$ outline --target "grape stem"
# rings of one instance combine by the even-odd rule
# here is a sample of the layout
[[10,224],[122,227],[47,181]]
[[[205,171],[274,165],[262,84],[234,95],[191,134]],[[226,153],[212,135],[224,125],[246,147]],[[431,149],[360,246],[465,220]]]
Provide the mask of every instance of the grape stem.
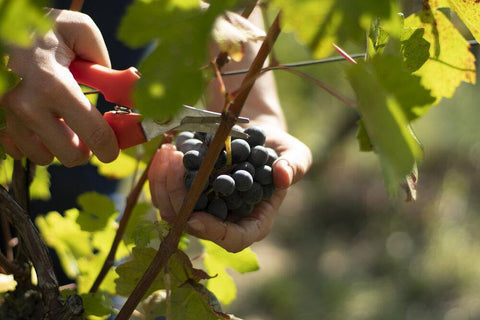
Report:
[[219,127],[207,152],[204,160],[189,190],[180,210],[177,214],[176,219],[170,231],[160,245],[160,247],[153,260],[118,314],[117,320],[127,320],[129,318],[157,275],[164,269],[167,264],[169,257],[177,251],[179,241],[197,201],[203,190],[204,185],[213,169],[214,165],[219,154],[224,145],[225,140],[229,134],[241,111],[248,95],[270,52],[281,30],[280,23],[280,12],[270,27],[263,43],[243,81],[241,86],[242,90],[238,92],[228,111],[223,113],[223,117]]

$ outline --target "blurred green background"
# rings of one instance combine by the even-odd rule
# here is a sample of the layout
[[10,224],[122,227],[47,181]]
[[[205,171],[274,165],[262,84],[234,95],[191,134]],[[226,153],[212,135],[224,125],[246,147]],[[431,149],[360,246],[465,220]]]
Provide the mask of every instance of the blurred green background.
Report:
[[[378,160],[374,154],[360,152],[356,140],[355,112],[313,84],[282,71],[276,71],[277,84],[291,133],[303,141],[311,148],[314,160],[312,169],[304,179],[292,188],[276,219],[276,223],[270,235],[252,247],[259,257],[262,270],[246,275],[234,275],[238,286],[238,299],[225,310],[248,320],[387,319],[414,319],[451,320],[480,319],[480,199],[477,194],[480,183],[480,91],[477,86],[462,85],[452,99],[442,101],[413,125],[424,147],[425,159],[419,166],[418,201],[405,203],[402,192],[395,198],[388,198]],[[301,68],[347,97],[355,97],[345,78],[346,61]],[[280,39],[276,49],[279,61],[283,63],[312,59],[298,44],[292,35],[284,34]],[[406,15],[418,9],[422,2],[407,0],[403,8]],[[352,43],[344,47],[350,53],[363,52],[363,47]],[[471,48],[478,57],[478,45]]]

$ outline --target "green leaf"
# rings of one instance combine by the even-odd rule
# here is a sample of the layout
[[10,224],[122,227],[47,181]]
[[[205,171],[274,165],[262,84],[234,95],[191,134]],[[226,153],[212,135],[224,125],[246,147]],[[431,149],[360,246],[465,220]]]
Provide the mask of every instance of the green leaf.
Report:
[[81,212],[76,221],[80,226],[82,230],[91,232],[104,229],[110,219],[116,212],[114,203],[105,195],[100,194],[96,192],[87,192],[82,194],[77,198],[77,202],[81,208]]
[[80,212],[76,209],[65,210],[64,217],[57,212],[51,212],[44,216],[37,217],[35,221],[38,228],[47,245],[55,249],[59,257],[63,269],[69,278],[74,278],[78,276],[80,272],[77,261],[82,257],[91,255],[93,248],[90,242],[90,234],[80,229],[80,226],[75,222]]
[[222,312],[219,302],[211,292],[203,286],[197,283],[191,281],[187,281],[178,288],[172,290],[170,294],[169,300],[167,300],[165,292],[156,292],[143,301],[137,309],[141,314],[145,316],[145,320],[156,320],[159,316],[167,314],[167,304],[170,303],[170,315],[172,320],[190,320],[205,319],[209,320],[226,319],[233,319],[233,316],[228,316]]
[[[115,281],[118,295],[129,296],[138,282],[141,278],[157,253],[157,250],[147,247],[134,247],[132,253],[132,259],[117,267],[116,271],[119,277]],[[170,280],[170,288],[176,288],[188,280],[192,280],[197,281],[209,278],[203,271],[193,268],[189,258],[182,251],[178,251],[171,256],[168,262],[168,276]],[[157,290],[166,288],[164,280],[165,273],[162,270],[155,279],[146,293],[145,297]]]
[[233,280],[226,270],[227,268],[231,268],[241,273],[245,273],[255,271],[259,269],[258,261],[255,254],[254,254],[249,247],[238,253],[231,253],[212,242],[203,240],[200,240],[204,248],[204,263],[207,271],[210,275],[215,276],[207,281],[207,288],[213,292],[222,303],[227,304],[231,303],[236,298],[236,288]]
[[205,86],[205,80],[201,69],[208,61],[209,36],[216,16],[225,9],[226,4],[221,1],[211,1],[209,10],[202,10],[197,0],[182,1],[178,0],[152,1],[137,1],[129,7],[120,27],[118,35],[120,39],[130,46],[137,47],[146,45],[155,41],[156,46],[149,56],[138,66],[143,77],[138,81],[134,95],[134,99],[137,107],[147,117],[162,119],[175,113],[182,104],[195,104],[202,93]]
[[386,55],[372,60],[372,66],[375,72],[375,76],[382,87],[389,93],[393,94],[401,107],[408,121],[414,120],[425,113],[431,105],[435,102],[435,98],[431,96],[429,91],[422,86],[420,77],[411,74],[408,70],[403,67],[402,60],[398,57],[391,55]]
[[[472,34],[475,38],[475,39],[480,40],[480,17],[478,13],[480,9],[480,3],[475,0],[448,0],[449,5],[458,15],[469,29]],[[445,3],[443,3],[443,6],[445,6]],[[447,0],[443,0],[446,2]]]
[[405,27],[424,28],[424,39],[430,43],[429,58],[415,74],[421,77],[421,81],[423,86],[431,90],[431,94],[435,97],[437,102],[444,97],[448,98],[452,97],[456,89],[462,81],[474,84],[476,79],[475,63],[475,59],[473,55],[469,50],[470,46],[459,32],[452,24],[448,18],[441,12],[437,10],[424,10],[405,19]]
[[[395,193],[398,187],[398,182],[411,172],[415,164],[422,156],[422,150],[410,127],[406,116],[398,99],[404,96],[401,94],[387,91],[393,89],[390,84],[382,86],[382,72],[376,72],[383,70],[383,57],[378,56],[370,62],[362,62],[350,68],[347,73],[348,78],[357,96],[357,105],[366,130],[379,157],[383,168],[386,181],[390,193]],[[411,84],[399,82],[398,86],[408,86]],[[419,90],[424,90],[420,85]]]
[[288,32],[295,32],[299,37],[302,42],[308,44],[316,58],[321,58],[330,54],[333,50],[333,43],[340,44],[348,40],[352,40],[362,41],[365,33],[364,32],[369,30],[372,22],[379,17],[384,27],[387,32],[394,36],[399,37],[401,30],[401,21],[398,15],[398,9],[394,1],[388,0],[384,1],[370,0],[355,1],[345,0],[299,0],[295,1],[287,0],[272,0],[273,4],[278,8],[282,8],[283,12],[284,29]]
[[423,38],[424,32],[424,28],[404,28],[401,38],[401,46],[402,54],[404,58],[404,64],[408,71],[413,72],[417,70],[428,60],[429,56],[430,43]]
[[112,306],[112,298],[109,293],[101,292],[97,292],[95,293],[87,293],[81,294],[85,311],[83,316],[90,320],[90,316],[101,317],[106,317],[110,315],[113,309]]
[[47,169],[47,167],[43,166],[35,166],[35,176],[31,185],[30,186],[30,195],[32,199],[37,199],[46,200],[50,199],[51,195],[50,190],[50,175]]
[[0,42],[22,46],[30,46],[33,42],[32,32],[37,32],[42,34],[47,32],[52,27],[52,23],[46,16],[39,3],[29,0],[0,0]]

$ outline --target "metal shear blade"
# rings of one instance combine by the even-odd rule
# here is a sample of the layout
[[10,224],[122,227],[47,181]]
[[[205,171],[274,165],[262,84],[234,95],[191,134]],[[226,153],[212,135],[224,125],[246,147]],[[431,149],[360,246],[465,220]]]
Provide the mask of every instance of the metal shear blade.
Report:
[[[142,121],[141,125],[147,139],[147,141],[163,133],[171,130],[184,131],[191,131],[215,133],[218,127],[222,117],[220,113],[199,109],[187,105],[183,105],[180,111],[169,121],[161,122],[150,119],[146,119]],[[242,128],[238,126],[234,126],[231,132],[231,136],[235,137],[246,138],[249,136],[244,133]],[[237,123],[248,123],[250,119],[242,117],[239,117]]]

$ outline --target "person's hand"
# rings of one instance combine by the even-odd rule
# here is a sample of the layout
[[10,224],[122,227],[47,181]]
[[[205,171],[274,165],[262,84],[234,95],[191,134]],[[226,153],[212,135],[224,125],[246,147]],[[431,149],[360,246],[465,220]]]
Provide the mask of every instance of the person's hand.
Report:
[[113,161],[119,153],[118,144],[113,131],[97,109],[89,101],[82,92],[69,70],[69,66],[72,60],[77,57],[109,67],[110,62],[106,46],[98,28],[87,15],[72,11],[52,10],[47,14],[54,20],[55,28],[37,40],[31,48],[9,48],[9,66],[21,79],[20,83],[0,100],[0,107],[5,110],[6,126],[0,133],[0,141],[8,154],[15,158],[27,157],[36,164],[45,165],[50,163],[55,157],[66,166],[75,166],[86,162],[93,152],[103,162]]
[[[200,238],[210,240],[231,252],[237,252],[264,238],[272,228],[276,214],[287,193],[288,187],[301,179],[311,166],[311,154],[309,148],[297,139],[282,130],[272,126],[264,127],[267,137],[266,145],[275,149],[279,155],[279,159],[273,165],[274,180],[276,188],[274,195],[269,200],[258,203],[252,213],[247,217],[235,222],[223,221],[205,212],[194,212],[189,219],[186,230],[189,233]],[[183,154],[170,144],[165,144],[157,151],[150,168],[149,173],[150,189],[154,205],[159,208],[162,218],[170,223],[174,222],[176,214],[180,209],[187,192],[183,180],[185,171],[182,160]]]

